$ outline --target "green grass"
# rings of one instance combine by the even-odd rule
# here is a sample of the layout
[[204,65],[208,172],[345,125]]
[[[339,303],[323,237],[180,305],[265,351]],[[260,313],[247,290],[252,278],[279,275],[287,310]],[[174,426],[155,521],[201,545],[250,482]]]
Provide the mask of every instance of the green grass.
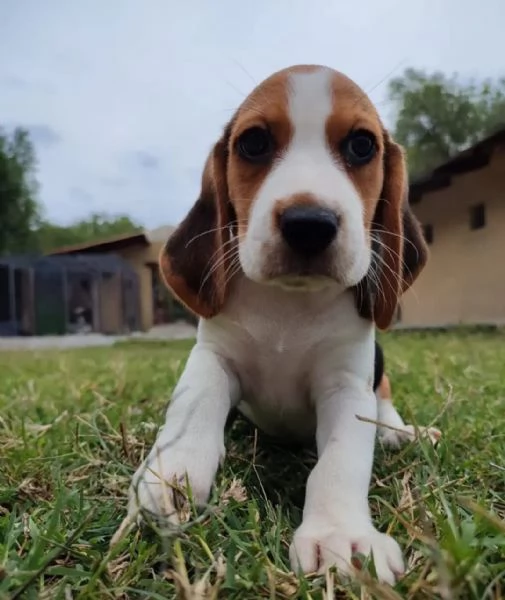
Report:
[[[287,552],[293,530],[300,520],[305,480],[314,461],[313,453],[296,454],[263,441],[245,422],[238,420],[228,434],[226,466],[219,474],[207,512],[192,519],[180,532],[156,534],[150,529],[134,530],[110,554],[109,541],[124,516],[126,495],[131,475],[154,439],[156,426],[161,425],[169,396],[186,358],[190,343],[133,343],[110,348],[58,352],[0,354],[0,598],[120,598],[227,598],[232,599],[333,598],[324,576],[299,580],[290,573]],[[335,598],[501,598],[505,569],[505,337],[504,333],[459,332],[433,334],[389,334],[383,337],[395,400],[405,417],[421,424],[435,423],[443,432],[443,439],[435,451],[429,444],[415,443],[395,452],[378,447],[370,500],[377,526],[396,535],[406,552],[408,571],[394,589],[381,589],[364,577],[361,585],[343,587],[335,580]]]

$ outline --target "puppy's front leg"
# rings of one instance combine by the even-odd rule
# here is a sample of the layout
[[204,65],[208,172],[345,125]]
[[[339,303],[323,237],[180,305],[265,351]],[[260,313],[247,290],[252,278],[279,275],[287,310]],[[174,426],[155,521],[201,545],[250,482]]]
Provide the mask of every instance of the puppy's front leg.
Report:
[[376,421],[377,409],[375,395],[365,379],[351,374],[342,374],[337,387],[318,390],[316,403],[317,419],[317,441],[319,460],[308,478],[305,503],[302,523],[296,532],[289,552],[293,569],[307,572],[322,571],[333,566],[346,575],[352,574],[351,555],[358,552],[368,556],[372,550],[376,570],[379,580],[393,584],[396,574],[403,572],[403,559],[399,546],[391,537],[376,530],[372,523],[368,502],[368,492],[372,468],[376,428],[373,424],[359,420],[358,415]]
[[183,373],[174,391],[173,397],[166,414],[165,424],[159,433],[154,445],[144,462],[135,473],[130,489],[129,516],[131,520],[142,508],[155,514],[167,516],[175,523],[178,519],[177,508],[187,480],[189,482],[195,503],[200,506],[206,503],[220,462],[224,457],[224,426],[230,409],[238,398],[239,390],[238,381],[223,359],[207,348],[197,345],[192,350]]

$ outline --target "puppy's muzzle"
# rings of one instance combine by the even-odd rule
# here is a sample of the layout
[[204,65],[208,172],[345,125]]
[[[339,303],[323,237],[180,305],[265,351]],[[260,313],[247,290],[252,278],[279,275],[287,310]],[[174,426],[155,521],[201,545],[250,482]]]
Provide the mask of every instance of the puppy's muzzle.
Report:
[[314,258],[323,253],[337,236],[339,220],[336,214],[330,210],[312,206],[295,206],[284,209],[279,219],[279,226],[282,237],[289,247],[299,256],[307,259]]

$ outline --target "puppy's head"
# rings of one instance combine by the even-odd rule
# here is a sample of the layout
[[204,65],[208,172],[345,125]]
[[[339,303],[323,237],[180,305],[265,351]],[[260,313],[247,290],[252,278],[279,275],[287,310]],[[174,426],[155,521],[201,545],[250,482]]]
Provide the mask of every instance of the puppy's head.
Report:
[[361,89],[347,77],[326,67],[314,66],[295,66],[276,73],[259,85],[241,105],[210,154],[204,170],[200,197],[167,244],[159,260],[166,283],[188,308],[204,318],[212,317],[220,311],[226,300],[229,281],[238,270],[256,282],[300,290],[316,290],[326,286],[340,286],[341,290],[354,288],[360,314],[374,319],[379,328],[388,328],[396,309],[399,296],[415,281],[427,258],[427,249],[418,224],[409,207],[407,199],[408,185],[403,153],[386,132],[373,105]]

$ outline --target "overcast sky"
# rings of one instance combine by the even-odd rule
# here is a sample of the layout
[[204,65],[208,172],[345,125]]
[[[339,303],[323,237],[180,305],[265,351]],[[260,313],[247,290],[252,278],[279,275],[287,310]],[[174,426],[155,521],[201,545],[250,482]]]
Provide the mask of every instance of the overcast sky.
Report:
[[505,0],[253,0],[80,0],[0,0],[0,122],[6,126],[22,125],[30,129],[39,159],[40,196],[49,218],[64,224],[95,211],[128,213],[148,227],[178,222],[196,198],[205,155],[236,107],[255,84],[278,69],[297,63],[321,63],[343,71],[364,87],[387,120],[391,109],[385,101],[387,79],[410,66],[480,77],[505,75]]

